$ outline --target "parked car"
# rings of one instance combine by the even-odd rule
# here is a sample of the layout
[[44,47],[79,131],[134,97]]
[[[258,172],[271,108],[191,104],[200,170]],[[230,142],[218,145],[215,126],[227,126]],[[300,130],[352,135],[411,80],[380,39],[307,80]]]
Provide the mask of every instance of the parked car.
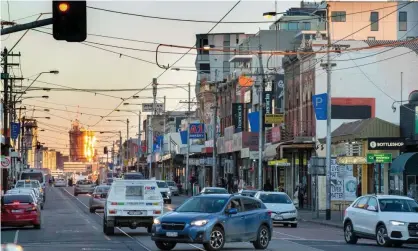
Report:
[[278,224],[282,224],[285,226],[291,225],[289,226],[296,228],[298,223],[297,218],[298,213],[296,208],[293,202],[287,194],[282,192],[272,192],[258,191],[254,197],[262,201],[267,208],[272,211],[271,218],[272,216],[273,223]]
[[243,189],[238,192],[238,193],[244,196],[254,197],[255,195],[258,191],[259,190],[245,190]]
[[177,196],[179,196],[179,190],[176,183],[173,181],[166,181],[167,184],[170,190],[172,195]]
[[256,199],[239,195],[219,194],[205,194],[192,197],[175,210],[155,219],[152,229],[151,238],[159,249],[164,250],[170,250],[174,248],[177,243],[194,243],[203,244],[204,248],[209,251],[217,251],[222,249],[225,243],[232,242],[251,242],[256,249],[266,249],[270,242],[273,230],[271,213],[262,202]]
[[167,204],[171,204],[171,195],[172,195],[169,187],[166,181],[162,180],[155,180],[157,183],[159,189],[164,200],[164,203]]
[[93,193],[95,186],[95,184],[90,180],[84,179],[86,180],[78,180],[74,188],[74,196],[76,196],[79,194],[89,194]]
[[344,223],[344,233],[345,241],[350,244],[356,244],[359,238],[370,239],[375,239],[378,246],[390,247],[391,246],[400,247],[405,243],[418,243],[418,203],[414,200],[408,197],[403,196],[385,195],[368,195],[360,197],[356,200],[345,210]]
[[33,196],[29,194],[7,194],[2,197],[1,202],[1,208],[2,214],[0,220],[2,226],[23,227],[29,225],[33,225],[37,229],[41,229],[41,212],[40,208],[37,204]]
[[229,194],[227,190],[225,188],[217,187],[204,187],[200,192],[200,194]]
[[110,186],[106,185],[99,185],[101,186],[96,186],[94,190],[92,195],[89,200],[89,209],[90,213],[94,213],[97,209],[104,209],[108,192],[110,188]]
[[55,180],[54,186],[57,187],[66,187],[67,185],[67,181],[63,178],[59,178]]

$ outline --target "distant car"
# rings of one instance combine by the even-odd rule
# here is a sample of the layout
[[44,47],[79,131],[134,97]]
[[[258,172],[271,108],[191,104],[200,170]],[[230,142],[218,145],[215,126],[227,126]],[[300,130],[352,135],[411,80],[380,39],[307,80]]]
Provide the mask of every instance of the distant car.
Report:
[[93,193],[95,186],[95,184],[90,180],[78,180],[74,188],[74,196],[76,196],[79,194],[89,194]]
[[67,181],[63,178],[59,178],[55,180],[55,182],[54,186],[57,187],[66,187],[67,185]]
[[164,203],[167,204],[171,204],[171,192],[169,187],[165,180],[155,180],[157,183],[158,189],[159,189],[164,200]]
[[178,208],[155,219],[152,229],[151,238],[160,250],[170,250],[174,248],[177,243],[192,243],[203,244],[205,250],[212,251],[217,251],[222,249],[225,243],[234,242],[251,242],[255,249],[267,249],[272,236],[273,230],[270,212],[261,201],[253,198],[238,195],[220,194],[206,194],[193,197],[186,201]]
[[409,243],[414,244],[418,243],[418,203],[414,200],[408,197],[391,195],[366,195],[358,198],[345,210],[344,223],[344,233],[345,241],[349,244],[356,244],[359,238],[370,239],[375,239],[378,246],[393,247],[400,247],[405,243]]
[[179,195],[179,191],[177,185],[174,181],[166,181],[167,185],[168,185],[172,195],[177,196]]
[[101,185],[96,187],[95,187],[94,191],[89,201],[89,209],[90,213],[94,213],[97,209],[104,209],[108,192],[110,188],[110,186],[105,185]]
[[144,179],[144,177],[142,173],[140,172],[132,172],[128,173],[125,173],[123,177],[123,179],[128,180],[140,180]]
[[29,194],[5,194],[1,199],[1,212],[2,212],[0,220],[2,226],[21,227],[29,225],[33,225],[37,229],[41,229],[41,211],[34,198]]
[[255,195],[258,191],[259,190],[245,190],[243,189],[238,192],[238,193],[244,196],[254,197]]
[[217,187],[207,187],[203,188],[200,192],[200,194],[229,194],[227,190],[225,188]]
[[29,188],[15,188],[7,191],[6,194],[29,194],[34,198],[34,202],[41,208],[41,211],[44,207],[44,202],[39,192],[36,188],[31,188],[27,187]]
[[296,208],[293,202],[287,194],[282,192],[271,192],[259,191],[254,197],[262,201],[267,208],[272,211],[271,218],[272,216],[273,223],[279,224],[283,224],[285,226],[291,225],[289,226],[296,228],[298,223],[297,218],[298,213]]
[[14,187],[15,188],[34,188],[39,191],[40,195],[41,196],[43,201],[45,202],[45,188],[44,190],[38,180],[20,180],[18,181],[17,181]]

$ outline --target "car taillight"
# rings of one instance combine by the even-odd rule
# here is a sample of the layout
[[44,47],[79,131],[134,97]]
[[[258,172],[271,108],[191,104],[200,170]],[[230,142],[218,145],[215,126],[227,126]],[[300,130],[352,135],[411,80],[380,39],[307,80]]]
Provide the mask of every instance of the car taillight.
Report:
[[26,211],[37,211],[37,207],[33,204],[30,204],[30,207],[26,208]]
[[159,210],[154,210],[154,214],[161,214],[161,211]]

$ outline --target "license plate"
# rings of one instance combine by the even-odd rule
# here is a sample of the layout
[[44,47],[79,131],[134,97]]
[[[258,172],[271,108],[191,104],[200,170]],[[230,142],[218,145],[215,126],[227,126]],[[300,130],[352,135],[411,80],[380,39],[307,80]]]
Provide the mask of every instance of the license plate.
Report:
[[23,212],[23,210],[12,210],[12,213],[19,213]]
[[275,216],[274,219],[277,220],[282,220],[284,218],[281,216]]
[[128,214],[131,215],[141,215],[144,213],[141,211],[128,211]]
[[178,235],[178,233],[176,232],[166,232],[166,236],[169,237],[177,237]]

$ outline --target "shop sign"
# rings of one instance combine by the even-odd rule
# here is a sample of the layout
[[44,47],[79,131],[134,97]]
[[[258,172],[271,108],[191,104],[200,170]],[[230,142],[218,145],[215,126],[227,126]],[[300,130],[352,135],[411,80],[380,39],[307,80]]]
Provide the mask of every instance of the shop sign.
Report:
[[205,144],[204,144],[206,148],[211,147],[213,147],[213,139],[205,141]]
[[191,123],[189,126],[189,131],[190,135],[189,138],[192,139],[204,139],[205,137],[205,125],[202,123]]
[[[197,166],[200,165],[200,159],[194,158],[189,158],[189,165],[193,165]],[[183,164],[186,164],[186,161],[188,160],[184,159],[183,162]]]
[[367,156],[367,162],[368,164],[379,163],[392,163],[392,154],[390,153],[368,153]]
[[281,140],[281,128],[279,127],[273,127],[272,130],[272,141],[270,142],[274,143],[282,141]]
[[253,160],[256,159],[256,160],[259,159],[259,151],[250,151],[249,154],[249,158]]
[[272,141],[272,128],[268,128],[270,129],[266,129],[265,132],[265,141],[266,139],[265,143],[271,143]]
[[251,151],[256,151],[258,150],[258,146],[259,140],[258,133],[248,132],[243,132],[242,137],[242,147],[244,148],[249,147]]
[[251,89],[247,89],[244,94],[244,103],[251,103]]
[[368,138],[368,150],[400,150],[405,144],[405,139],[403,138],[397,138],[399,137],[393,138]]
[[229,153],[233,152],[233,140],[228,140],[224,142],[225,148],[225,153]]
[[165,154],[167,155],[163,155],[161,159],[163,161],[164,161],[168,160],[172,158],[171,154]]
[[[272,114],[272,91],[267,91],[262,94],[264,94],[263,99],[264,102],[263,113],[264,116],[262,117],[266,118],[266,115],[271,114]],[[272,123],[267,123],[265,119],[264,127],[263,128],[267,127],[271,127]]]
[[358,165],[367,164],[367,161],[365,157],[357,156],[339,156],[341,157],[337,157],[336,162],[337,160],[337,164],[342,165]]
[[286,159],[283,159],[279,160],[274,160],[268,161],[268,166],[278,166],[283,167],[292,165],[288,162],[288,160]]
[[240,157],[243,158],[249,158],[250,151],[249,148],[244,148],[240,150]]
[[280,124],[284,122],[284,115],[282,114],[266,114],[265,117],[265,124]]
[[233,103],[232,105],[232,109],[233,123],[235,128],[235,132],[237,133],[243,131],[244,125],[244,104],[240,103]]
[[241,133],[237,133],[233,135],[232,151],[235,152],[235,151],[239,151],[243,148],[242,143],[242,131]]

